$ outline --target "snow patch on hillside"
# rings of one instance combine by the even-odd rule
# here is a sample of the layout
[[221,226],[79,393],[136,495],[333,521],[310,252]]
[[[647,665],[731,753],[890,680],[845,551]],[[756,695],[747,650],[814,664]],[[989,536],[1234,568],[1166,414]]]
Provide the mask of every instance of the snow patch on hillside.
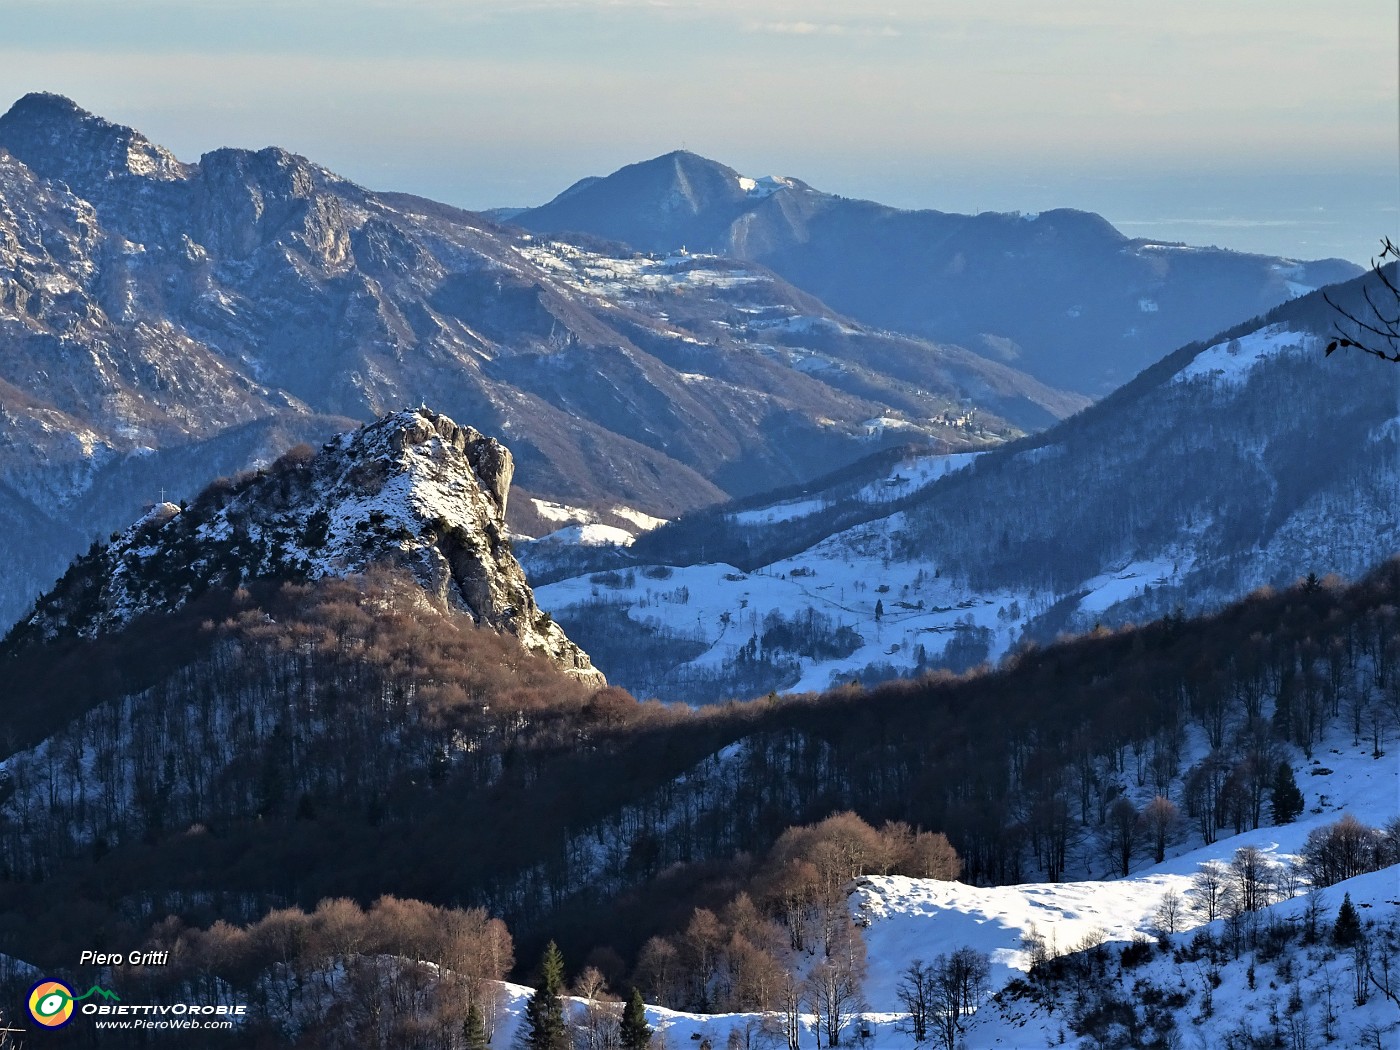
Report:
[[568,526],[555,531],[542,538],[542,542],[587,546],[630,546],[635,540],[634,535],[618,527],[595,523]]
[[769,175],[756,179],[743,176],[738,176],[738,184],[748,197],[755,199],[763,199],[783,188],[790,188],[793,184],[793,180],[778,176]]
[[[941,478],[970,465],[982,452],[916,457],[899,462],[883,477],[863,487],[853,498],[864,503],[887,502],[919,491]],[[730,520],[739,525],[762,525],[794,520],[820,512],[831,505],[831,500],[824,498],[787,500],[733,514]]]
[[657,528],[667,523],[668,519],[656,516],[628,507],[620,505],[612,508],[612,513],[635,524],[643,531],[649,531]]
[[515,245],[517,252],[530,262],[550,272],[575,291],[630,303],[629,297],[643,293],[670,290],[726,289],[755,284],[771,284],[771,278],[747,269],[724,257],[680,251],[661,258],[644,255],[621,257],[588,251],[562,242],[546,241]]
[[1271,325],[1234,340],[1219,343],[1201,352],[1173,378],[1173,382],[1187,382],[1192,380],[1207,379],[1230,385],[1245,383],[1253,369],[1260,361],[1287,351],[1299,351],[1314,346],[1318,341],[1316,336],[1292,330],[1282,325]]
[[[612,507],[609,512],[616,518],[633,525],[632,530],[599,520],[600,514],[594,511],[533,497],[532,502],[539,517],[550,523],[568,523],[540,538],[538,542],[547,542],[559,545],[574,545],[593,546],[610,544],[624,546],[630,546],[637,535],[666,524],[667,520],[623,505]],[[529,542],[536,542],[526,537],[521,537]]]
[[1188,552],[1179,559],[1168,557],[1133,562],[1093,578],[1084,584],[1089,593],[1079,602],[1079,608],[1086,613],[1101,613],[1117,603],[1141,595],[1145,587],[1156,587],[1178,584],[1194,562],[1193,557]]

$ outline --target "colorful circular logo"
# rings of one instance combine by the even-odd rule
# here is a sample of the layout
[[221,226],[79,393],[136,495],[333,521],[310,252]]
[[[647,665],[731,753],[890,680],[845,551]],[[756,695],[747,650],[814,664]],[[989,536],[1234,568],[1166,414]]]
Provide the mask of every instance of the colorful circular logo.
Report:
[[74,997],[71,989],[62,983],[54,980],[43,980],[33,986],[28,997],[28,1009],[34,1020],[45,1027],[56,1028],[66,1025],[72,1018],[74,1011]]

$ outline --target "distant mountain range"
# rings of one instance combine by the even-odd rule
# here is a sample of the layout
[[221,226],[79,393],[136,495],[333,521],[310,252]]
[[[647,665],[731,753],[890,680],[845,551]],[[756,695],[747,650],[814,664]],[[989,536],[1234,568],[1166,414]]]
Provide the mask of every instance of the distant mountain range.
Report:
[[[1265,317],[1175,352],[1090,409],[1033,437],[975,456],[887,460],[775,498],[697,512],[639,538],[629,549],[574,548],[572,562],[546,545],[525,555],[543,602],[618,683],[640,693],[708,700],[784,688],[819,689],[854,678],[868,681],[936,666],[962,668],[1057,634],[1214,609],[1255,588],[1337,573],[1353,580],[1396,552],[1400,518],[1400,369],[1360,355],[1323,354],[1338,315],[1317,292],[1278,307]],[[1336,303],[1364,316],[1363,293],[1380,285],[1369,275],[1328,291]]]
[[1302,261],[1128,238],[1099,215],[1064,208],[1030,215],[994,213],[964,215],[928,210],[909,211],[822,192],[793,177],[749,178],[722,164],[683,150],[577,182],[544,206],[509,212],[509,221],[540,232],[585,231],[656,253],[685,247],[763,264],[838,310],[869,324],[960,345],[1029,373],[1051,385],[1100,397],[1176,347],[1255,316],[1306,290],[1356,276],[1361,269],[1345,260]]
[[[272,461],[284,450],[400,409],[428,403],[510,444],[519,469],[510,525],[516,534],[542,535],[568,516],[621,528],[811,480],[897,446],[976,452],[1043,428],[1080,410],[1105,386],[1192,335],[1237,322],[1307,286],[1355,268],[1127,242],[1098,217],[1065,211],[1029,218],[904,212],[822,194],[793,179],[752,180],[691,154],[676,154],[577,185],[550,205],[514,217],[525,226],[595,231],[545,236],[409,195],[369,192],[284,149],[212,151],[193,163],[56,95],[25,96],[0,119],[0,551],[10,567],[0,589],[0,623],[11,623],[89,541],[125,527],[146,505],[191,496],[214,477]],[[866,295],[964,316],[934,342],[913,333],[933,329],[867,309]],[[839,312],[817,296],[827,295],[867,321]]]
[[518,458],[521,489],[511,524],[521,532],[540,530],[529,494],[611,509],[623,506],[662,516],[807,477],[914,438],[951,449],[984,447],[1063,418],[1087,402],[973,353],[861,326],[757,265],[682,253],[655,259],[615,245],[545,240],[418,197],[371,193],[284,149],[216,150],[188,165],[132,129],[109,123],[57,95],[21,98],[0,120],[0,488],[1,553],[12,567],[0,592],[0,621],[11,621],[91,538],[129,523],[143,503],[191,495],[216,475],[266,461],[300,440],[320,441],[356,421],[427,402],[508,441]]

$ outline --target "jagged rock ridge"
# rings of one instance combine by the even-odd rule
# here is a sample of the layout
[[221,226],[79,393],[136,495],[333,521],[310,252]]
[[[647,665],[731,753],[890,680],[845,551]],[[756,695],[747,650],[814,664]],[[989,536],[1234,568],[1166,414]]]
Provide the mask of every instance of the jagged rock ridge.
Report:
[[162,502],[106,545],[94,545],[10,635],[17,642],[74,635],[89,637],[116,630],[144,612],[176,609],[209,586],[234,586],[252,578],[346,576],[384,565],[408,569],[435,600],[470,612],[479,625],[515,636],[526,650],[548,656],[570,673],[600,686],[606,683],[589,658],[539,606],[508,544],[505,515],[514,466],[510,451],[494,439],[426,408],[394,414],[329,442],[317,453],[301,445],[269,468],[213,484],[185,508]]

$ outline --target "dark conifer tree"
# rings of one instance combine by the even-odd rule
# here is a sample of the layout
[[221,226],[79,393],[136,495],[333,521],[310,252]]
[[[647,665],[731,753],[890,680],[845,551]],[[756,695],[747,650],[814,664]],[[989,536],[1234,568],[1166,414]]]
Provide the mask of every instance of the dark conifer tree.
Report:
[[1291,767],[1287,761],[1280,761],[1275,774],[1272,786],[1272,815],[1275,824],[1284,824],[1292,822],[1302,813],[1305,803],[1303,794],[1298,787]]
[[646,1020],[644,1003],[640,991],[634,987],[623,1012],[621,1023],[620,1037],[623,1050],[647,1050],[653,1033]]
[[1333,943],[1340,947],[1349,947],[1360,941],[1363,935],[1359,916],[1355,907],[1351,902],[1349,893],[1347,893],[1339,910],[1332,936]]
[[468,1012],[464,1025],[464,1034],[466,1050],[487,1050],[489,1043],[486,1032],[484,1017],[480,1008],[475,1002],[469,1006]]
[[564,966],[561,952],[552,940],[546,947],[542,957],[539,976],[533,994],[526,1007],[526,1044],[529,1050],[568,1050],[569,1039],[562,997],[564,978]]

